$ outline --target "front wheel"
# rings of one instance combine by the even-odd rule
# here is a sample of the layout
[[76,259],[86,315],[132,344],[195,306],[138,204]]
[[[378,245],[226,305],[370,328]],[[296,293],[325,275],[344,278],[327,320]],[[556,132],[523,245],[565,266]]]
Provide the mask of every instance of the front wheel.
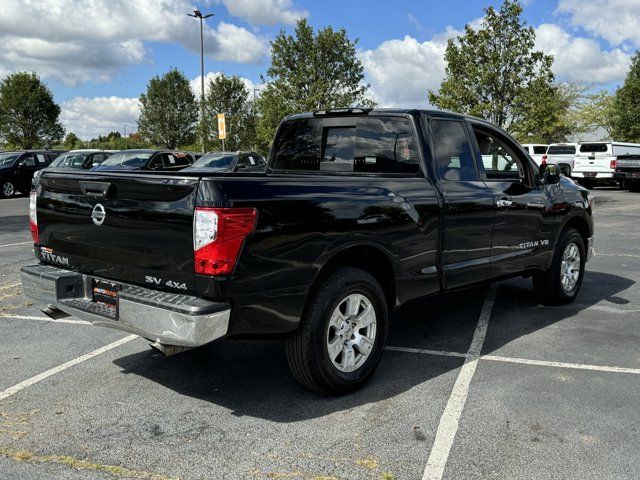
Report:
[[540,272],[533,275],[533,282],[535,291],[542,303],[549,305],[567,304],[573,301],[577,295],[581,287],[584,275],[586,258],[586,252],[583,238],[577,230],[571,228],[563,231],[559,239],[553,258],[551,268],[544,272]]
[[14,196],[16,192],[16,188],[14,184],[10,181],[5,181],[2,183],[1,190],[0,194],[1,193],[3,197],[9,198]]
[[355,268],[341,268],[327,276],[310,298],[298,330],[288,339],[286,349],[289,366],[295,378],[306,387],[325,394],[343,394],[355,390],[364,384],[373,373],[379,362],[385,345],[388,325],[388,314],[384,293],[375,278],[365,271]]

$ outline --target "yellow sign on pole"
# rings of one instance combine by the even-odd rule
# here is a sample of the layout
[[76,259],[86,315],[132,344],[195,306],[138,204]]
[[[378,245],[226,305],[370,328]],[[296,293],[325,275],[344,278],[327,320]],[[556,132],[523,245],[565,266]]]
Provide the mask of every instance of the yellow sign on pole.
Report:
[[225,139],[226,137],[226,129],[225,118],[225,114],[222,113],[217,115],[218,123],[218,135],[219,139]]

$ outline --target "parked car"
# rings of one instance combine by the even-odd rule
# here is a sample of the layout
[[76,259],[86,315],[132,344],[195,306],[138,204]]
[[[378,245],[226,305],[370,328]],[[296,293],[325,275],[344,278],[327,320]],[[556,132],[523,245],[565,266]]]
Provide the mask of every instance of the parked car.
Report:
[[550,145],[542,144],[522,144],[522,146],[536,163],[537,165],[541,165],[542,163],[543,156],[547,154],[547,150]]
[[[324,110],[287,117],[278,128],[265,175],[231,175],[185,168],[176,175],[150,175],[139,172],[76,171],[64,175],[46,171],[31,198],[31,226],[39,264],[21,268],[23,291],[39,304],[51,307],[50,314],[67,315],[140,335],[166,354],[206,344],[218,338],[286,336],[288,362],[295,377],[308,388],[327,393],[344,393],[359,387],[372,375],[384,351],[390,311],[415,299],[511,276],[532,276],[534,288],[545,304],[571,303],[579,292],[593,240],[592,200],[587,190],[560,175],[556,165],[537,166],[507,132],[480,119],[439,111],[358,109]],[[482,159],[494,157],[487,168]]]
[[[599,184],[616,182],[614,174],[618,157],[622,155],[640,155],[640,144],[616,142],[580,142],[575,161],[573,175],[577,182],[589,189]],[[621,187],[623,182],[619,182]]]
[[49,165],[51,161],[59,155],[63,151],[53,150],[30,150],[26,151],[17,151],[0,153],[0,197],[11,197],[20,192],[26,193],[30,191],[33,176],[37,171],[42,169]]
[[622,184],[623,188],[626,188],[633,192],[640,192],[640,154],[627,154],[618,156],[613,175],[614,179]]
[[92,168],[93,171],[134,170],[173,171],[180,170],[192,164],[194,159],[187,153],[179,151],[167,150],[159,150],[142,149],[138,150],[124,150],[114,154],[104,161],[99,165]]
[[542,164],[553,164],[558,166],[562,174],[563,174],[567,177],[571,177],[574,166],[574,161],[578,145],[577,143],[558,143],[549,145],[547,152],[542,158]]
[[264,172],[266,168],[266,162],[263,157],[254,152],[215,152],[208,153],[197,160],[188,168],[191,170],[197,169],[206,170],[213,172]]
[[[115,152],[109,151],[85,149],[73,150],[60,155],[51,162],[47,168],[54,169],[89,169],[99,165],[105,160],[111,156]],[[45,169],[42,169],[35,172],[32,182],[32,189],[36,185],[40,176]]]

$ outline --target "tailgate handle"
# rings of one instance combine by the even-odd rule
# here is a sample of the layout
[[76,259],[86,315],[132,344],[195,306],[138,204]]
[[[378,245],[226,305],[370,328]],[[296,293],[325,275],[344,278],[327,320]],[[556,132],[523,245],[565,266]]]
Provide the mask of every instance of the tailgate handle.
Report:
[[112,184],[108,182],[81,181],[79,183],[81,190],[84,195],[96,197],[106,197],[108,194]]

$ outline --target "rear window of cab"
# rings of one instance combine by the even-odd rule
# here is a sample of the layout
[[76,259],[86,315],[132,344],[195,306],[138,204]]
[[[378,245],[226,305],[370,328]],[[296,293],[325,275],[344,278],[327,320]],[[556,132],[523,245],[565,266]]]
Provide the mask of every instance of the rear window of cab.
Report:
[[281,128],[276,139],[273,159],[271,167],[275,170],[296,171],[408,174],[415,174],[419,172],[419,157],[412,123],[405,117],[393,117],[368,117],[348,119],[345,125],[328,122],[321,118],[298,119],[286,122]]

